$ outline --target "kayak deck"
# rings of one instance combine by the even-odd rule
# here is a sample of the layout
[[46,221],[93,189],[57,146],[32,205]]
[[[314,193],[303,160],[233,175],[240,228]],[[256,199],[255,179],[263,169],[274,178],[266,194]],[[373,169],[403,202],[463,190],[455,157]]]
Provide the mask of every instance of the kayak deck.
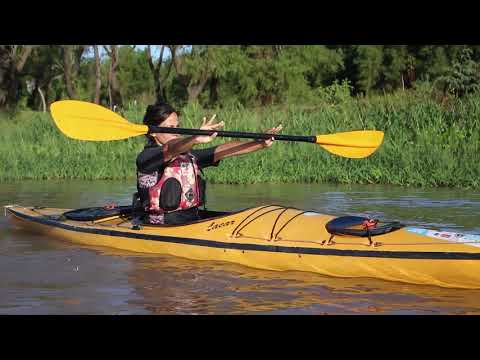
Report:
[[332,237],[325,225],[336,217],[328,215],[275,205],[264,206],[231,213],[210,212],[210,218],[183,225],[143,225],[136,227],[128,216],[114,216],[94,221],[77,221],[66,219],[62,215],[71,209],[39,208],[12,205],[4,208],[12,218],[33,231],[91,246],[104,246],[136,252],[167,254],[198,260],[211,260],[232,262],[260,269],[285,271],[290,270],[314,272],[335,277],[372,277],[387,280],[461,288],[480,288],[480,240],[473,236],[443,238],[419,229],[404,228],[373,237],[373,244],[367,238],[345,235]]

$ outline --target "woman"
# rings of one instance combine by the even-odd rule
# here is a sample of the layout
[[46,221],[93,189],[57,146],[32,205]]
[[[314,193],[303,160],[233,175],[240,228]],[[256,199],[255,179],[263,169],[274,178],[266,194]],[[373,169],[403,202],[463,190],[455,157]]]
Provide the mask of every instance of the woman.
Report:
[[[230,157],[249,153],[269,147],[273,144],[274,138],[246,142],[234,141],[228,142],[218,146],[199,150],[191,150],[194,145],[209,143],[215,139],[217,133],[207,136],[194,136],[184,137],[174,134],[157,133],[147,135],[148,141],[144,149],[137,157],[137,187],[142,209],[146,215],[145,222],[153,224],[180,224],[200,219],[197,208],[204,203],[205,195],[205,183],[199,173],[204,168],[211,166],[217,166],[221,160]],[[167,103],[159,103],[148,106],[143,122],[146,125],[166,127],[179,127],[179,123],[177,111]],[[207,122],[205,117],[200,130],[220,130],[224,125],[223,121],[215,124],[214,116]],[[273,134],[283,129],[280,125],[267,132]]]

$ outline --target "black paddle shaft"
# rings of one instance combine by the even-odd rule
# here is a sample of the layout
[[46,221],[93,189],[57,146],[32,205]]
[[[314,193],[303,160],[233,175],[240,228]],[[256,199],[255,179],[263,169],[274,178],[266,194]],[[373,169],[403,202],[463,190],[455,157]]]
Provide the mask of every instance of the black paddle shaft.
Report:
[[269,139],[273,137],[275,140],[288,141],[306,142],[311,143],[316,143],[316,136],[305,136],[283,135],[274,134],[258,133],[237,132],[231,131],[223,131],[207,130],[164,127],[149,126],[148,134],[155,133],[167,133],[189,135],[204,135],[209,136],[216,132],[218,137],[244,138],[253,139]]

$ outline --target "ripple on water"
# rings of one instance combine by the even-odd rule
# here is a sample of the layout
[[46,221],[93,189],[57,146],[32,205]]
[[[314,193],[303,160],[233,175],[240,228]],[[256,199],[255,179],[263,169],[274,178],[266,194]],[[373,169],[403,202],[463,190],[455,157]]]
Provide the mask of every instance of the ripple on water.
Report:
[[[480,314],[480,291],[452,289],[402,284],[371,279],[346,279],[332,278],[309,273],[264,271],[233,264],[194,261],[167,256],[155,256],[136,254],[108,249],[93,249],[70,244],[59,240],[18,231],[9,225],[4,217],[0,218],[0,314],[309,314]],[[274,185],[257,184],[250,186],[209,185],[209,209],[232,210],[262,204],[282,204],[336,215],[351,214],[399,220],[407,224],[470,233],[480,233],[480,193],[443,189],[428,190],[378,186],[296,185],[292,184]],[[135,185],[132,181],[116,182],[25,182],[21,184],[0,184],[0,204],[15,203],[71,208],[103,205],[108,202],[128,204]]]

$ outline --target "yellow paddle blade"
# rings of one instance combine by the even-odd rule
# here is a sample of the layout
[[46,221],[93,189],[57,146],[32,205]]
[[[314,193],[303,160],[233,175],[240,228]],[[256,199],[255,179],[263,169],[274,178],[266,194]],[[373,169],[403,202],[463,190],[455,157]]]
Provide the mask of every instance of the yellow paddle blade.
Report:
[[149,128],[145,125],[132,124],[114,112],[106,108],[96,104],[80,101],[70,100],[56,101],[50,106],[51,114],[57,127],[68,137],[79,140],[98,141],[103,141],[120,140],[140,135],[147,134]]
[[364,158],[369,156],[376,151],[383,141],[384,133],[380,131],[354,131],[350,132],[337,133],[328,135],[317,135],[317,143],[325,149],[330,152],[337,155],[349,158]]

